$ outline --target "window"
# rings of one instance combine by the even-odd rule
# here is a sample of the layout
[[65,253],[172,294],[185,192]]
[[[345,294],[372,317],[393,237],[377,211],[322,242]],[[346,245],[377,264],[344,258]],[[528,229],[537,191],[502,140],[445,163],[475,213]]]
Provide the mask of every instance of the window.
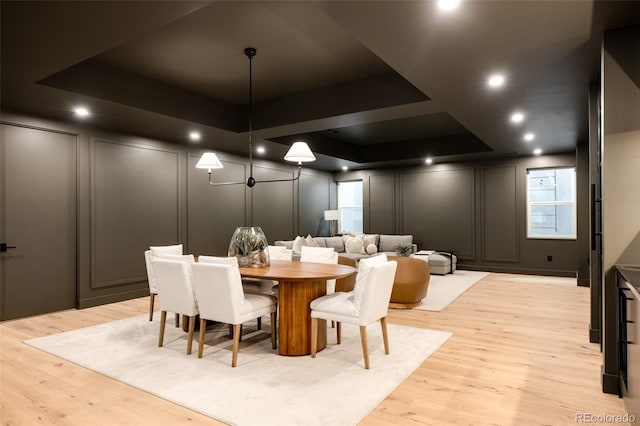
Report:
[[527,171],[527,238],[558,239],[576,239],[576,187],[575,168],[549,168],[547,169],[532,169]]
[[339,227],[340,233],[363,233],[363,188],[362,181],[350,181],[348,182],[338,182],[338,209],[340,213]]

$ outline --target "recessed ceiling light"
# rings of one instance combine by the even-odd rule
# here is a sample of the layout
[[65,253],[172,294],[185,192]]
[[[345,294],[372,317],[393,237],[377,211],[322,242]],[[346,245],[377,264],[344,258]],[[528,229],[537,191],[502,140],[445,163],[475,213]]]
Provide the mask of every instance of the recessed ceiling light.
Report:
[[460,4],[460,0],[438,0],[438,5],[441,10],[447,12],[452,11],[458,8]]
[[526,133],[523,138],[526,141],[530,141],[534,140],[535,136],[533,133]]
[[534,150],[533,153],[535,155],[540,155],[542,154],[542,150],[539,148],[538,148]]
[[429,158],[426,158],[425,163],[427,164],[431,164],[433,163],[433,159],[431,157],[427,157]]
[[511,122],[516,123],[521,123],[524,119],[524,114],[521,112],[515,112],[511,115],[510,120]]
[[263,154],[267,151],[266,150],[263,146],[259,146],[256,148],[256,152],[259,154]]
[[494,74],[489,77],[488,81],[488,85],[493,88],[498,88],[504,85],[505,79],[505,77],[501,74]]
[[349,170],[348,166],[342,166],[342,168],[340,168],[344,171],[348,171]]
[[86,117],[90,114],[89,110],[86,107],[80,106],[73,109],[74,113],[79,117]]
[[199,132],[195,131],[191,131],[189,134],[189,139],[193,141],[198,141],[201,139],[201,135]]

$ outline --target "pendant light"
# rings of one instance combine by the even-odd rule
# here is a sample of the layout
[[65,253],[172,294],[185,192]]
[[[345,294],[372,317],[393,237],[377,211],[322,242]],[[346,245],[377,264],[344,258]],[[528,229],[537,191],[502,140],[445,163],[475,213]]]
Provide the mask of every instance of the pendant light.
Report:
[[302,163],[316,160],[315,156],[307,144],[308,143],[302,141],[294,142],[283,158],[287,161],[296,162],[298,166],[297,174],[294,178],[288,179],[262,180],[258,181],[253,176],[253,153],[252,138],[253,116],[252,64],[253,57],[256,55],[256,49],[249,47],[244,49],[245,54],[249,60],[249,127],[248,131],[249,145],[249,177],[246,181],[236,182],[214,182],[212,175],[212,169],[219,169],[224,167],[214,152],[207,152],[202,155],[195,167],[208,170],[209,182],[210,186],[216,186],[245,184],[251,188],[258,183],[294,181],[299,179],[301,174]]

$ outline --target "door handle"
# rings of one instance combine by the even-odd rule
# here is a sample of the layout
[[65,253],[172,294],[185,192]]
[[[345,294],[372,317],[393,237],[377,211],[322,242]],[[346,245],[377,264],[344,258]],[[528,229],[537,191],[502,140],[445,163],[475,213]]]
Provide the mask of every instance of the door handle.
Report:
[[14,249],[18,247],[14,246],[8,246],[7,243],[0,243],[0,252],[5,252],[9,249]]

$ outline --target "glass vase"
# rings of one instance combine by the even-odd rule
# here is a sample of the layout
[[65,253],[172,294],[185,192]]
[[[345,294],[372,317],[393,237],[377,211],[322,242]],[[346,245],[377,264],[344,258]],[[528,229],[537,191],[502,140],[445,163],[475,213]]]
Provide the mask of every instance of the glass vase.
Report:
[[270,262],[268,250],[268,243],[265,235],[260,227],[238,227],[234,232],[231,239],[228,251],[228,256],[237,258],[240,267],[257,267],[268,266]]

